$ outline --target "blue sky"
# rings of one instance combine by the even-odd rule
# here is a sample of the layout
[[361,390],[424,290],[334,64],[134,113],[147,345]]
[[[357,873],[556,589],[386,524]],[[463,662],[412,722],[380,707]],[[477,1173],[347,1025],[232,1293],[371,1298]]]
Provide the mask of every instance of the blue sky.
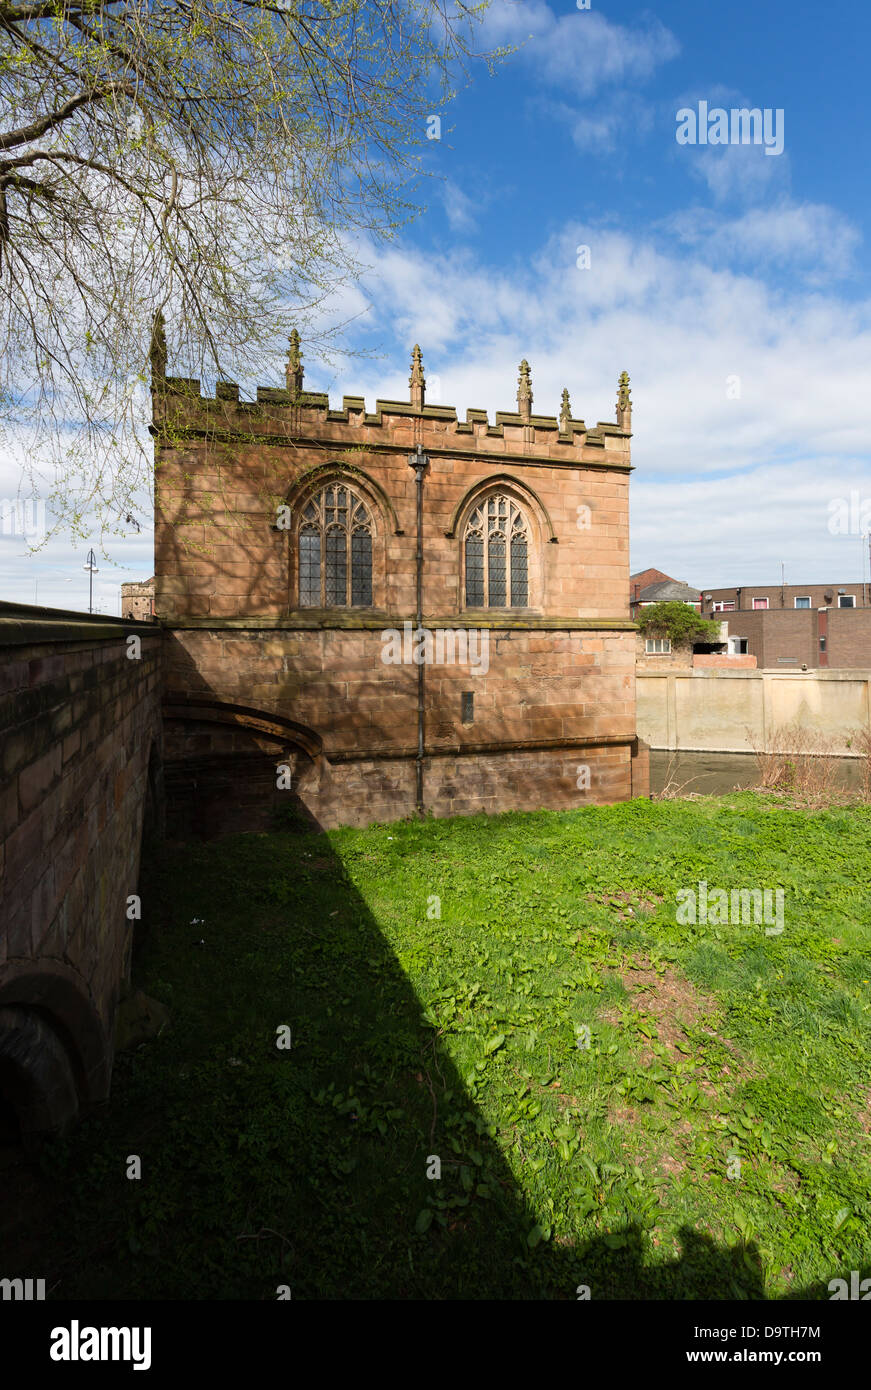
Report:
[[[632,568],[657,567],[700,586],[779,581],[783,562],[788,582],[854,581],[863,578],[862,524],[833,535],[833,508],[871,499],[871,288],[866,252],[869,222],[867,67],[871,21],[862,3],[666,3],[656,10],[595,0],[587,11],[566,0],[494,0],[484,27],[488,41],[523,45],[490,78],[480,65],[443,120],[441,140],[423,144],[426,212],[387,246],[367,247],[368,274],[330,307],[333,315],[357,314],[350,341],[375,357],[349,359],[334,370],[307,359],[306,386],[367,397],[406,397],[410,345],[421,342],[431,398],[459,408],[513,409],[518,361],[531,362],[535,411],[555,415],[563,385],[569,388],[574,412],[590,424],[613,417],[618,373],[628,369],[633,389]],[[676,112],[699,104],[783,110],[784,153],[769,157],[761,146],[689,146],[676,143]],[[87,606],[84,551],[55,541],[43,557],[23,564],[1,538],[0,583],[4,596],[32,602],[38,573],[40,603]],[[102,568],[94,587],[107,611],[116,611],[119,581],[151,574],[150,533],[108,547],[123,571]],[[589,246],[590,269],[577,268],[577,247]]]

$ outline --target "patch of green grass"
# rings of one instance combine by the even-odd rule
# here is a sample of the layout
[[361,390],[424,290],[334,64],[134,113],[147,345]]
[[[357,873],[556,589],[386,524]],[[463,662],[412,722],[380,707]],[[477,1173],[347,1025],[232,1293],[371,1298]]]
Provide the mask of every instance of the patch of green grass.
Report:
[[[295,1297],[570,1298],[586,1283],[595,1298],[827,1297],[831,1278],[871,1272],[871,1199],[869,1029],[871,1014],[871,812],[866,808],[802,813],[745,792],[722,800],[639,802],[575,812],[412,822],[322,834],[251,835],[166,849],[143,889],[151,929],[139,962],[140,986],[170,1007],[173,1025],[159,1038],[117,1059],[111,1112],[43,1155],[60,1199],[49,1259],[58,1297],[267,1298],[286,1283]],[[784,889],[785,931],[772,937],[757,925],[690,925],[678,921],[676,893],[703,880],[711,887]],[[141,1156],[142,1179],[125,1177],[128,1154]],[[275,1046],[281,1024],[293,1031],[290,1050]]]

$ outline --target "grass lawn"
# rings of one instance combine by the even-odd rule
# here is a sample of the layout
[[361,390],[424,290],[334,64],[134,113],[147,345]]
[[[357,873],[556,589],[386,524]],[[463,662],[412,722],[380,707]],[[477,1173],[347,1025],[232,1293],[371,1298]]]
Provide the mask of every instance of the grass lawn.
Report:
[[[111,1112],[45,1152],[41,1164],[54,1196],[39,1258],[56,1297],[273,1298],[282,1284],[297,1298],[568,1298],[585,1284],[595,1298],[827,1298],[831,1278],[871,1275],[871,912],[871,807],[803,812],[745,792],[723,799],[626,804],[580,811],[404,823],[325,835],[277,833],[166,847],[143,889],[150,928],[138,961],[138,984],[171,1009],[171,1025],[160,1037],[118,1057]],[[711,887],[784,889],[784,932],[768,936],[763,925],[679,925],[676,893],[703,880]],[[141,1156],[141,1180],[125,1177],[129,1154]],[[290,1049],[276,1046],[282,1024],[291,1029]]]

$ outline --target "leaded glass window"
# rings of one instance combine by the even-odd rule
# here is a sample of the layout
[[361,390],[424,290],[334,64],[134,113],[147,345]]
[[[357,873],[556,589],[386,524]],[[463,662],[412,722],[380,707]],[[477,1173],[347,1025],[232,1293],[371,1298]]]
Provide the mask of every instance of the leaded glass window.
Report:
[[474,509],[467,523],[465,535],[465,590],[467,607],[528,607],[528,526],[524,514],[509,495],[498,494],[489,497]]
[[319,607],[372,606],[372,520],[365,503],[346,485],[337,483],[329,486],[305,505],[300,525],[298,550],[300,606]]

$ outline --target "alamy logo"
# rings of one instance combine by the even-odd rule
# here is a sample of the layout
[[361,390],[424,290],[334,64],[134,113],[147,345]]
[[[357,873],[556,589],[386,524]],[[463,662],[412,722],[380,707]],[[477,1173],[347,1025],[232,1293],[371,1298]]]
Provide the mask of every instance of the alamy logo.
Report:
[[417,628],[409,621],[405,621],[402,633],[397,629],[386,629],[381,633],[382,645],[381,659],[384,664],[452,665],[469,666],[473,672],[487,673],[489,666],[489,629],[437,629],[433,631],[422,627]]
[[675,921],[682,925],[760,925],[767,924],[765,934],[769,936],[780,935],[784,929],[784,889],[737,889],[727,890],[720,888],[708,889],[707,881],[699,881],[696,889],[680,889],[677,893],[678,906]]
[[18,536],[32,538],[44,538],[46,531],[46,506],[44,500],[13,498],[0,498],[0,534],[7,536]]
[[850,491],[849,500],[842,498],[832,499],[828,505],[829,516],[828,525],[829,532],[834,535],[842,534],[865,535],[871,533],[871,496],[862,497],[856,489]]
[[849,1287],[845,1278],[835,1278],[829,1282],[830,1301],[844,1300],[861,1301],[871,1301],[871,1278],[866,1278],[860,1282],[859,1271],[853,1270],[850,1275],[850,1282]]
[[780,155],[784,148],[784,108],[733,108],[729,110],[717,107],[709,109],[707,101],[699,101],[697,112],[691,108],[681,108],[676,114],[676,142],[682,145],[749,145],[764,145],[766,156]]
[[133,1361],[133,1370],[148,1370],[151,1366],[151,1328],[105,1327],[80,1326],[78,1320],[73,1319],[69,1327],[55,1327],[51,1333],[50,1358],[55,1361]]
[[0,1299],[5,1300],[28,1301],[45,1301],[45,1279],[19,1278],[1,1278],[0,1283]]

